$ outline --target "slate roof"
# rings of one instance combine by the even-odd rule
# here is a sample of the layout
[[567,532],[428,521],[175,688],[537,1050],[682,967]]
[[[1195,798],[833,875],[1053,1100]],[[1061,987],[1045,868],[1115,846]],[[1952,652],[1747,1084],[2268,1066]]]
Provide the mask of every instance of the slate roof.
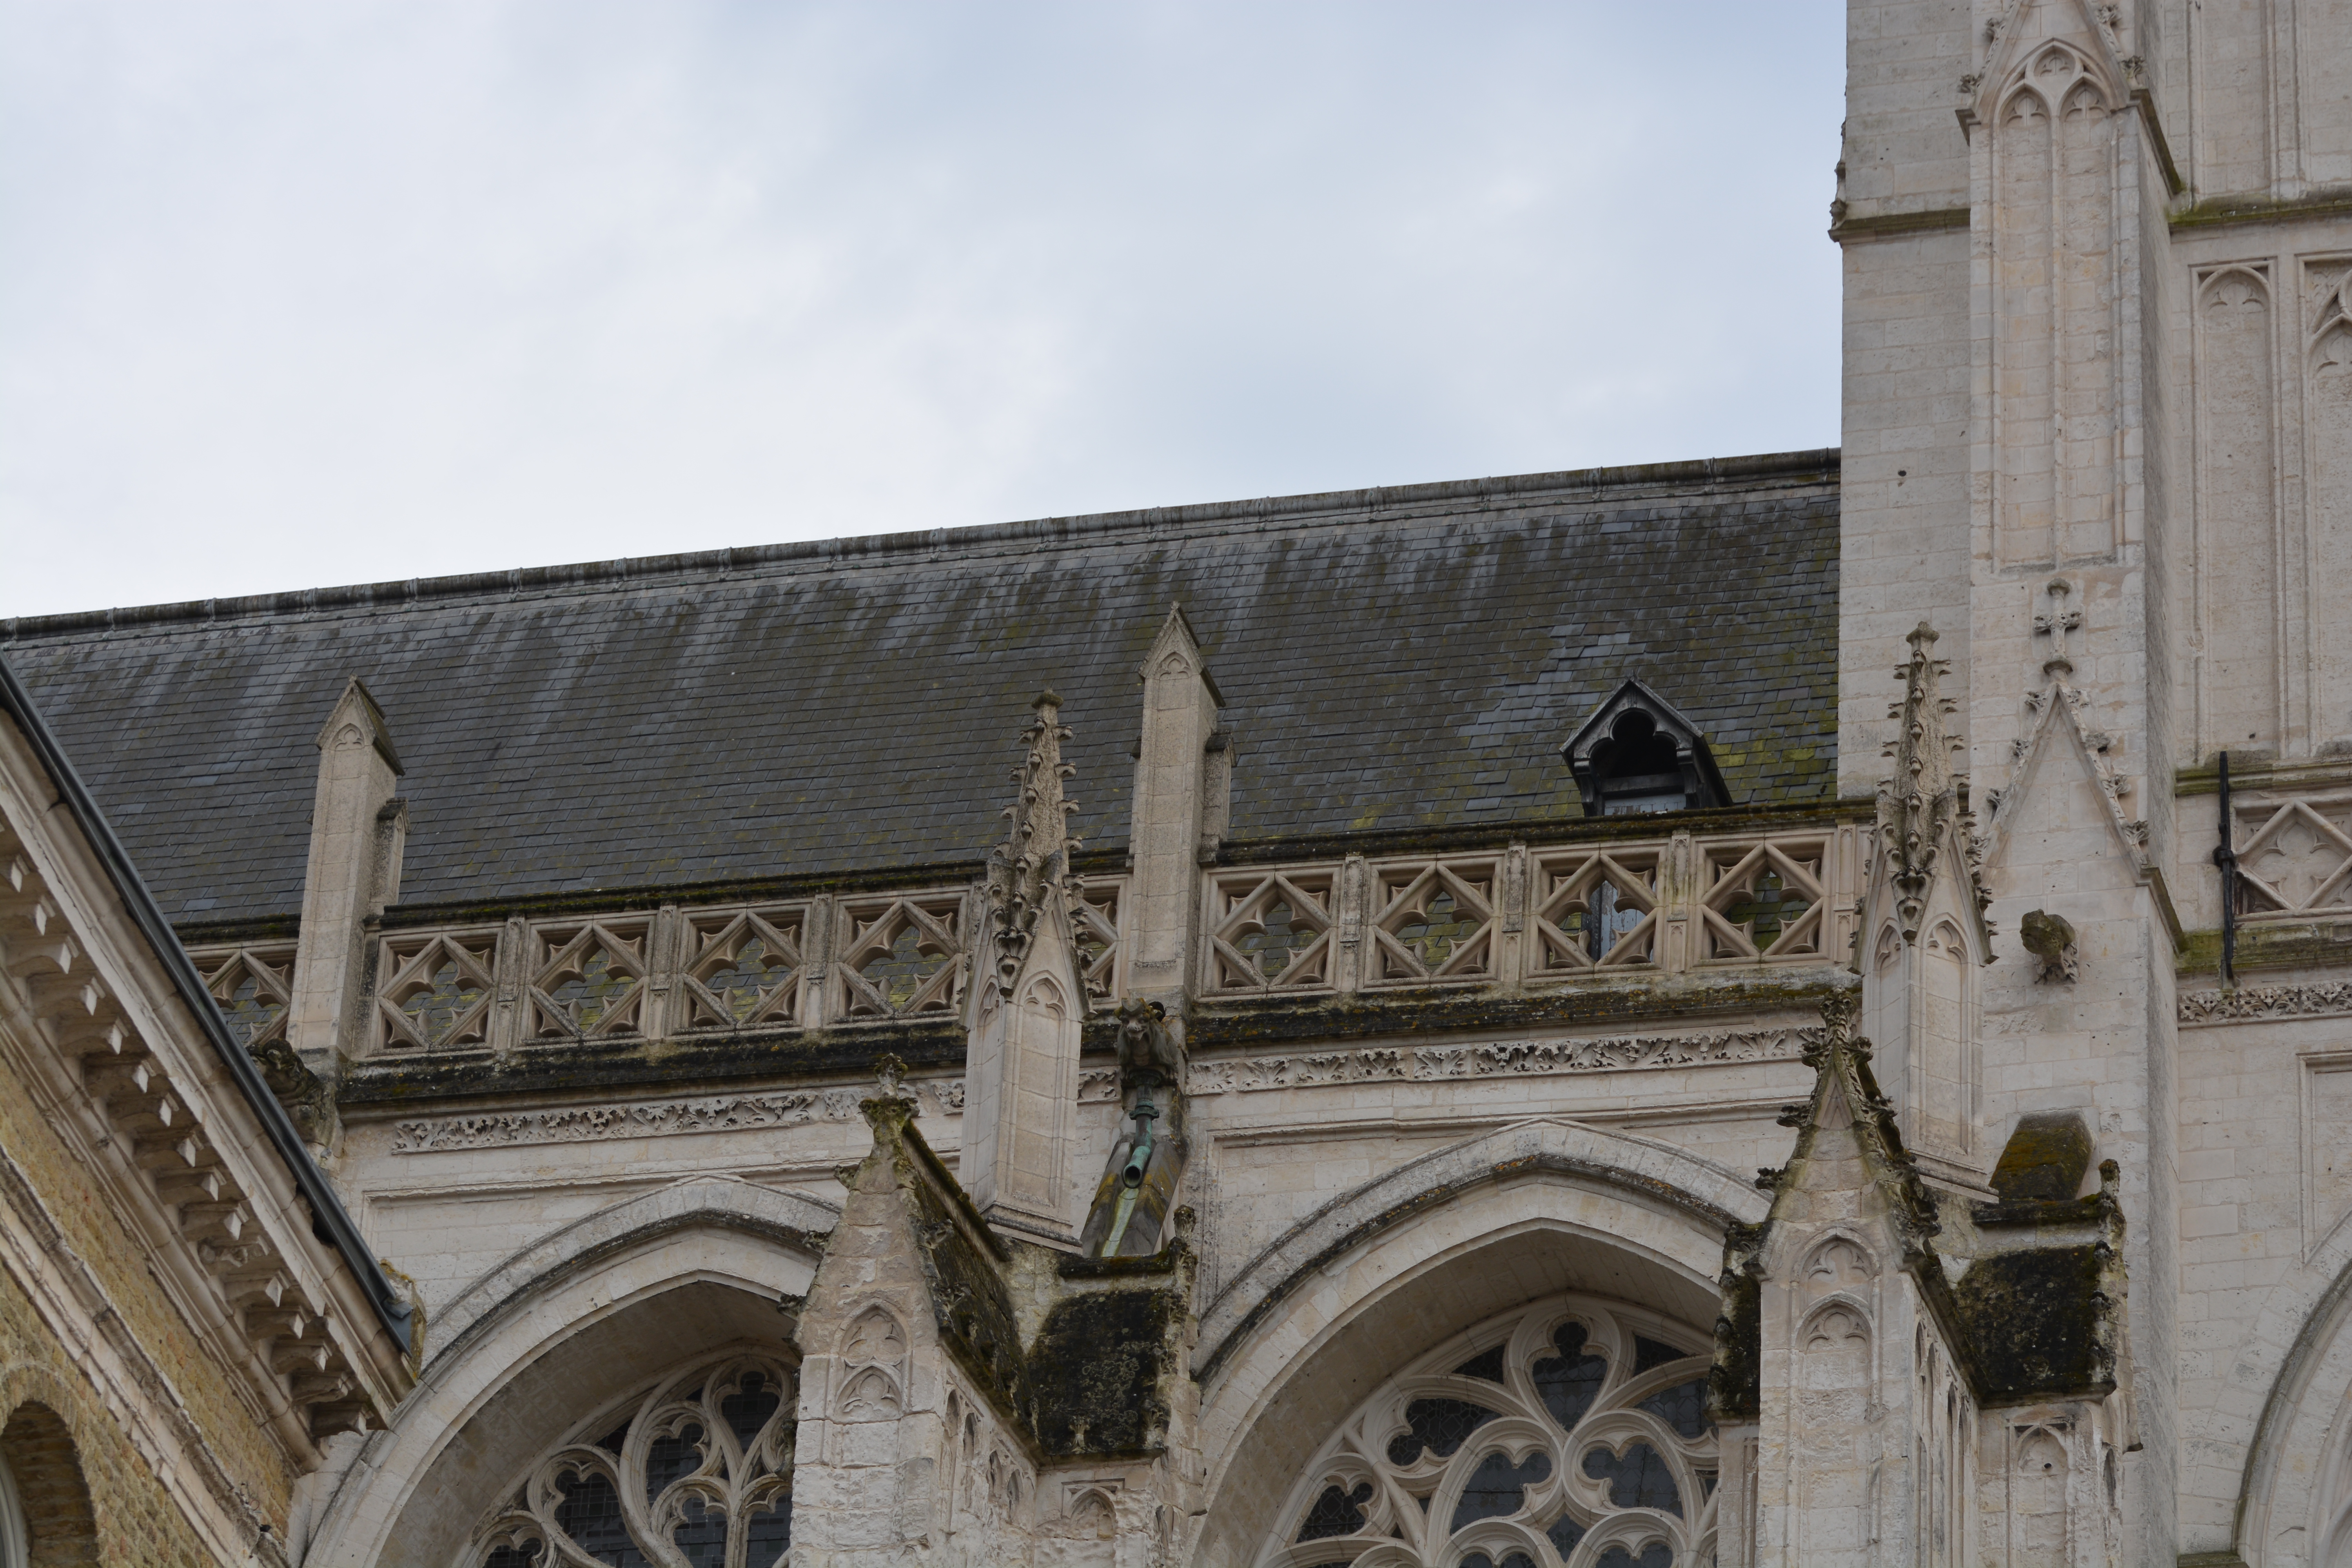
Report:
[[299,914],[319,730],[349,676],[362,678],[387,714],[411,810],[403,901],[436,902],[973,860],[993,842],[1030,698],[1048,685],[1063,695],[1080,827],[1091,848],[1123,845],[1139,706],[1136,669],[1171,602],[1181,602],[1205,645],[1236,752],[1231,839],[1471,824],[1554,823],[1580,816],[1576,787],[1556,748],[1624,677],[1644,679],[1701,726],[1739,804],[1825,798],[1833,791],[1839,455],[1831,451],[1413,486],[654,558],[0,622],[0,647],[65,742],[170,916],[183,923]]

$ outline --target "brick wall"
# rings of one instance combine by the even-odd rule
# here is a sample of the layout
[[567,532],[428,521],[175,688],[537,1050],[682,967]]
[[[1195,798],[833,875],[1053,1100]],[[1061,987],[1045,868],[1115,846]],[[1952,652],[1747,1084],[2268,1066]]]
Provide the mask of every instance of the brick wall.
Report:
[[[32,1184],[66,1243],[90,1270],[123,1321],[197,1426],[221,1468],[282,1532],[293,1479],[260,1422],[246,1406],[143,1264],[142,1245],[111,1213],[91,1176],[42,1119],[23,1080],[0,1061],[0,1145]],[[0,1272],[0,1416],[32,1405],[53,1410],[79,1453],[97,1521],[98,1562],[162,1565],[211,1561],[125,1424],[126,1412],[110,1411],[100,1390],[68,1354],[27,1293],[26,1281]],[[37,1544],[36,1563],[84,1561],[76,1557],[44,1558]]]

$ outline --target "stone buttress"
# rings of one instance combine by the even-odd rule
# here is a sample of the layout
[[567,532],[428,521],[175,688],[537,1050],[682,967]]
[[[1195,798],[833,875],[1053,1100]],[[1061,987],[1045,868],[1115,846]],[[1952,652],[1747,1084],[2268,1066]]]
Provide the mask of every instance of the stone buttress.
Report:
[[847,1568],[907,1561],[973,1565],[1023,1562],[1141,1568],[1177,1562],[1178,1532],[1190,1518],[1196,1392],[1188,1365],[1193,1259],[1182,1211],[1171,1243],[1152,1258],[1093,1261],[992,1230],[914,1126],[917,1101],[899,1089],[896,1060],[885,1060],[879,1090],[861,1103],[875,1139],[871,1153],[843,1175],[850,1194],[801,1315],[802,1404],[797,1442],[793,1561],[798,1568]]
[[2123,1221],[2110,1162],[2095,1194],[2076,1197],[2091,1146],[2087,1130],[2067,1139],[2020,1131],[1996,1173],[1991,1205],[1927,1183],[1873,1072],[1871,1045],[1853,1031],[1857,1003],[1849,994],[1832,998],[1805,1058],[1817,1072],[1812,1096],[1782,1116],[1799,1131],[1790,1162],[1759,1177],[1774,1200],[1763,1224],[1730,1227],[1711,1395],[1725,1457],[1719,1561],[1727,1568],[1843,1568],[1894,1562],[2009,1568],[2071,1568],[2126,1563],[2117,1458],[2131,1441],[2118,1365],[2124,1342]]

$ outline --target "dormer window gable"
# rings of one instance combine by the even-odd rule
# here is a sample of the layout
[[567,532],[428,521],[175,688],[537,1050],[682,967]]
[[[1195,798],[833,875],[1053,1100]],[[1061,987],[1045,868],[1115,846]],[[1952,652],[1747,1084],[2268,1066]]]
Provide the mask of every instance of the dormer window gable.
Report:
[[1560,750],[1575,777],[1587,817],[1633,815],[1725,806],[1732,801],[1705,739],[1681,712],[1638,679],[1628,679],[1582,725]]

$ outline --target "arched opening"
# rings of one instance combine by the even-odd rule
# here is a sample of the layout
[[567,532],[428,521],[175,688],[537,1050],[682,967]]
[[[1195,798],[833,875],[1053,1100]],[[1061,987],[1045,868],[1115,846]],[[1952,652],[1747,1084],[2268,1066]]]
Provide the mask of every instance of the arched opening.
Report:
[[45,1405],[27,1403],[12,1411],[0,1432],[0,1493],[9,1494],[0,1506],[0,1561],[12,1568],[81,1568],[100,1563],[95,1516],[73,1436],[60,1415]]
[[[726,1402],[773,1394],[783,1409],[795,1403],[781,1385],[797,1371],[795,1310],[812,1282],[821,1238],[838,1213],[800,1195],[737,1181],[700,1178],[622,1202],[541,1239],[477,1280],[440,1313],[434,1349],[415,1389],[352,1462],[308,1541],[306,1560],[383,1568],[452,1568],[497,1548],[480,1531],[511,1504],[530,1514],[529,1487],[543,1478],[557,1491],[582,1483],[541,1475],[545,1462],[570,1446],[593,1448],[620,1427],[625,1450],[637,1440],[639,1406],[658,1394],[641,1455],[583,1460],[564,1473],[613,1486],[636,1464],[649,1509],[669,1495],[676,1525],[704,1521],[716,1502],[746,1518],[776,1512],[751,1492],[789,1463],[774,1447],[753,1466]],[[663,1448],[664,1463],[693,1462],[656,1485],[655,1445],[682,1436],[698,1399],[700,1442]],[[508,1544],[522,1563],[599,1562],[519,1538]],[[758,1387],[709,1392],[724,1362],[760,1373]],[[668,1560],[677,1550],[648,1558],[632,1544],[619,1561]],[[677,1381],[700,1371],[700,1390]]]
[[1328,1568],[1364,1561],[1387,1568],[1620,1565],[1703,1563],[1712,1550],[1718,1458],[1706,1411],[1708,1336],[1700,1329],[1622,1302],[1569,1293],[1522,1305],[1444,1340],[1402,1365],[1341,1422],[1296,1479],[1255,1560],[1264,1568]]
[[564,1441],[531,1459],[512,1477],[510,1490],[479,1523],[460,1561],[461,1568],[543,1568],[584,1557],[619,1568],[679,1552],[689,1562],[772,1568],[790,1547],[794,1435],[798,1407],[797,1370],[790,1358],[768,1348],[744,1347],[693,1360],[577,1425]]
[[[1202,1314],[1202,1435],[1210,1503],[1195,1561],[1316,1568],[1356,1555],[1290,1555],[1307,1510],[1322,1498],[1315,1471],[1384,1395],[1419,1376],[1444,1378],[1517,1335],[1543,1304],[1578,1299],[1615,1324],[1605,1393],[1640,1402],[1688,1376],[1635,1388],[1631,1381],[1666,1364],[1622,1353],[1631,1333],[1693,1357],[1711,1343],[1726,1221],[1761,1219],[1763,1201],[1726,1172],[1666,1147],[1569,1125],[1531,1124],[1473,1141],[1370,1184],[1271,1247]],[[1524,1387],[1511,1425],[1494,1428],[1547,1448],[1548,1488],[1517,1519],[1567,1504],[1561,1488],[1600,1485],[1582,1472],[1583,1447],[1571,1456],[1578,1479],[1558,1479],[1572,1434],[1537,1423]],[[1507,1374],[1532,1388],[1537,1360],[1569,1359],[1529,1342],[1506,1353]],[[1414,1568],[1424,1560],[1392,1535],[1364,1563]],[[1475,1541],[1446,1531],[1427,1561],[1450,1568]],[[1713,1463],[1685,1453],[1689,1485],[1710,1500]],[[1370,1482],[1380,1494],[1382,1432],[1349,1489]],[[1592,1557],[1623,1544],[1636,1565],[1652,1548],[1602,1535]],[[1524,1465],[1532,1447],[1506,1454],[1505,1464]],[[1488,1457],[1483,1448],[1464,1464],[1475,1471]],[[1468,1479],[1453,1477],[1456,1504]]]
[[740,1534],[748,1557],[714,1559],[771,1568],[788,1538],[792,1440],[797,1408],[797,1353],[791,1342],[793,1324],[773,1298],[713,1279],[685,1279],[656,1288],[551,1345],[505,1380],[442,1444],[404,1500],[377,1559],[382,1568],[543,1568],[579,1560],[557,1549],[556,1536],[591,1560],[616,1565],[658,1560],[648,1541],[727,1549]]

